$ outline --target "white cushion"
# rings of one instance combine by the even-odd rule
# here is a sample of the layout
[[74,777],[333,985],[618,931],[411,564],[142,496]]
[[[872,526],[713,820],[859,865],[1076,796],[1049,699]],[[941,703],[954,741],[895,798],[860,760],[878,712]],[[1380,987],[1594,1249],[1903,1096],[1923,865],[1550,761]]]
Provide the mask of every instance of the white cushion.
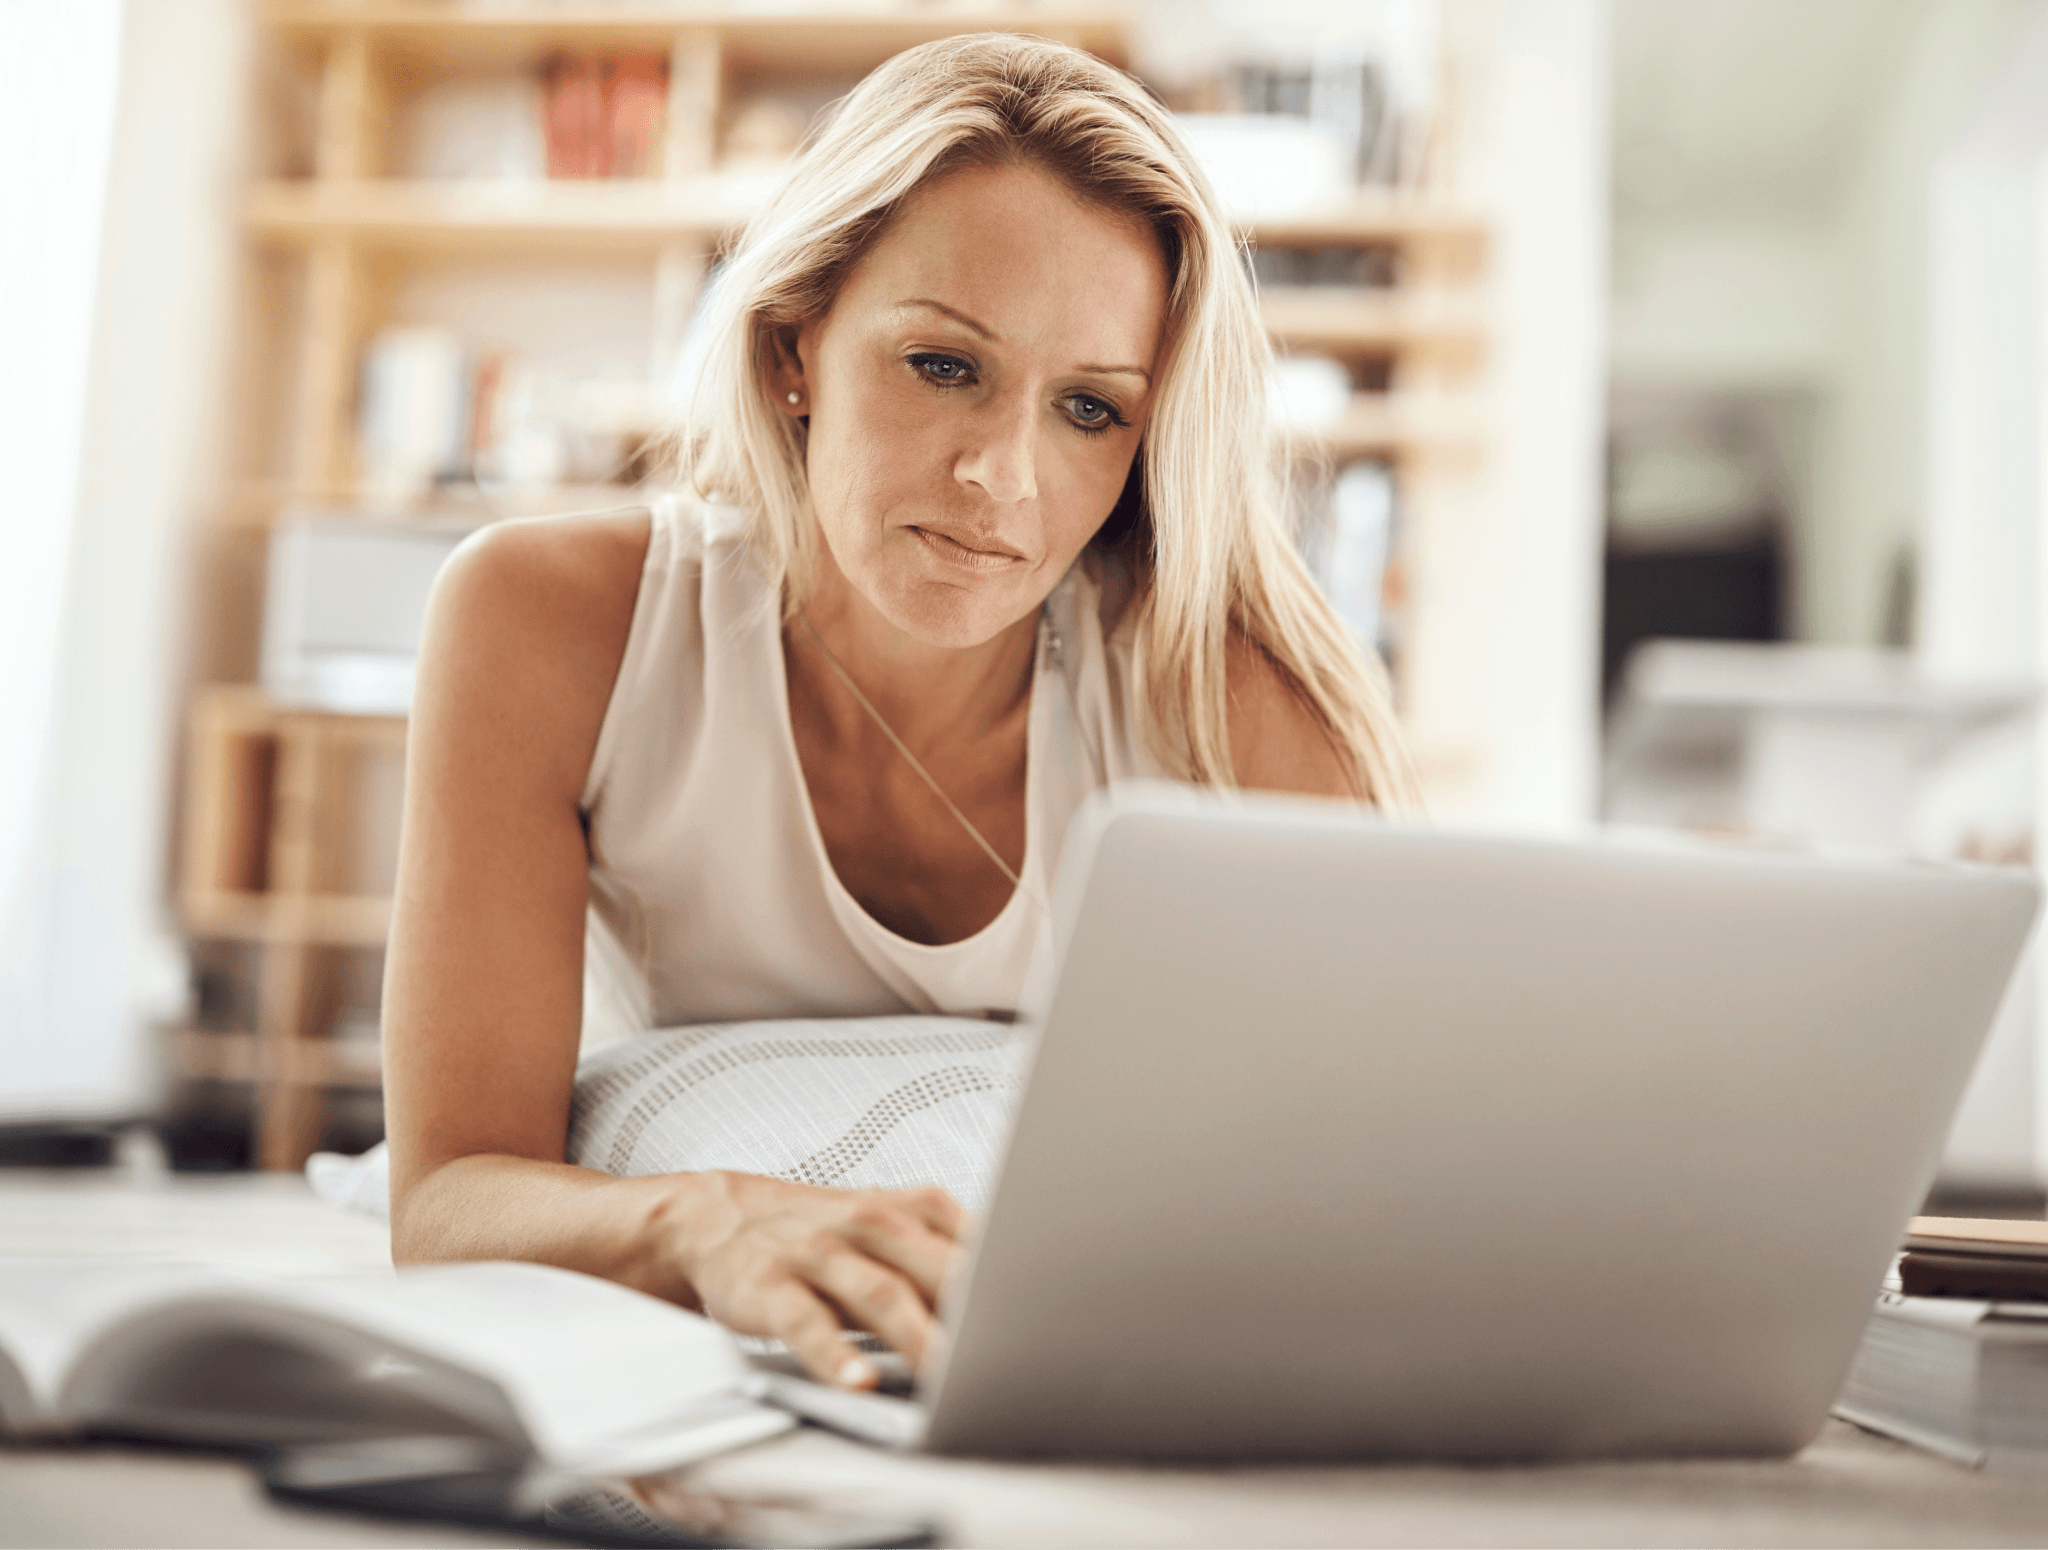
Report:
[[945,1187],[975,1212],[983,1208],[1028,1054],[1029,1038],[1012,1026],[965,1018],[887,1017],[825,1021],[776,1021],[696,1026],[633,1036],[592,1051],[579,1065],[568,1142],[568,1161],[621,1177],[722,1168],[841,1188]]
[[[621,1177],[723,1168],[842,1188],[945,1187],[976,1213],[983,1209],[1029,1053],[1029,1035],[1008,1025],[962,1017],[898,1017],[712,1024],[629,1035],[588,1052],[578,1066],[567,1147],[568,1162]],[[388,1210],[388,1159],[382,1145],[358,1158],[316,1153],[306,1170],[315,1194],[335,1204],[381,1216]]]

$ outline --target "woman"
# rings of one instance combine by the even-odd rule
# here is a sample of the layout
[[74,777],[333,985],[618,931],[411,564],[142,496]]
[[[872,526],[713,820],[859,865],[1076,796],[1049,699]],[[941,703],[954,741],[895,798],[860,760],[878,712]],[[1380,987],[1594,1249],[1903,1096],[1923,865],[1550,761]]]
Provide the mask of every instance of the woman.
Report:
[[638,962],[653,1023],[898,1011],[1014,1011],[1067,817],[1090,788],[1139,773],[1385,803],[1407,800],[1411,784],[1378,675],[1296,560],[1278,511],[1264,423],[1268,349],[1234,244],[1167,117],[1131,81],[1082,53],[1038,40],[985,35],[933,44],[891,60],[857,90],[739,245],[708,308],[706,364],[684,434],[685,471],[708,503],[496,526],[464,546],[437,587],[423,644],[385,1012],[394,1256],[403,1261],[500,1256],[556,1263],[617,1279],[788,1343],[819,1378],[862,1387],[875,1379],[842,1332],[863,1329],[918,1359],[963,1225],[944,1191],[843,1191],[729,1172],[615,1179],[562,1161],[578,1042],[586,908]]

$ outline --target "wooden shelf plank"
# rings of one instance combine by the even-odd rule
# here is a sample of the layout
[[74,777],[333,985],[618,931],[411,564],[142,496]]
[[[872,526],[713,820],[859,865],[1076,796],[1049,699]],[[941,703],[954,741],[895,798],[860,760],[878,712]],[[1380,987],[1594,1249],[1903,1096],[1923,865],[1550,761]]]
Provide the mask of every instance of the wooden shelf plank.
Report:
[[266,529],[286,514],[359,518],[366,521],[397,518],[408,524],[427,525],[463,533],[509,518],[597,513],[646,502],[664,493],[658,488],[618,484],[569,484],[512,491],[487,492],[475,486],[457,485],[438,488],[431,496],[398,512],[371,508],[349,487],[301,488],[282,482],[249,482],[233,492],[218,510],[218,522],[232,529]]
[[1283,347],[1351,356],[1425,350],[1460,364],[1474,364],[1483,350],[1487,331],[1475,301],[1457,294],[1351,288],[1303,287],[1268,288],[1259,298],[1262,320]]
[[1072,6],[1018,7],[969,12],[880,7],[864,12],[829,10],[734,15],[729,8],[713,5],[626,5],[602,10],[563,5],[494,10],[380,0],[338,5],[314,0],[271,0],[258,11],[258,23],[276,34],[317,43],[345,33],[367,34],[381,49],[414,60],[455,60],[466,66],[528,62],[554,48],[664,49],[684,30],[716,29],[732,65],[742,70],[770,69],[777,74],[860,75],[902,49],[967,31],[1015,31],[1059,38],[1122,65],[1128,58],[1125,22],[1115,9]]
[[[436,246],[464,237],[588,246],[651,246],[684,238],[711,241],[742,226],[765,200],[773,175],[716,173],[687,179],[546,179],[456,180],[346,179],[274,180],[256,185],[246,206],[249,223],[257,232],[280,238],[346,233]],[[1363,199],[1290,219],[1246,225],[1242,234],[1257,244],[1288,247],[1362,246],[1378,243],[1483,244],[1485,223],[1471,212],[1424,202]]]
[[1112,4],[1093,7],[1048,5],[987,10],[949,10],[943,7],[883,9],[865,15],[834,12],[736,15],[727,10],[717,24],[730,69],[742,74],[864,74],[896,53],[920,44],[970,32],[1012,32],[1038,35],[1074,45],[1123,68],[1129,63],[1126,20]]
[[1297,248],[1432,244],[1467,251],[1475,261],[1484,251],[1488,229],[1485,218],[1471,210],[1417,197],[1361,195],[1356,199],[1291,217],[1249,223],[1243,228],[1248,238],[1263,246]]
[[252,1082],[259,1077],[259,1044],[253,1034],[180,1028],[171,1034],[173,1064],[178,1073],[186,1077],[221,1081]]
[[382,896],[259,894],[187,889],[180,902],[184,927],[195,936],[270,943],[382,948],[388,935],[391,903]]
[[1433,395],[1377,394],[1355,393],[1342,420],[1329,427],[1293,432],[1292,443],[1306,452],[1339,461],[1364,457],[1383,457],[1396,461],[1411,455],[1476,451],[1485,441],[1479,417],[1465,401]]
[[366,1042],[303,1039],[279,1046],[282,1070],[269,1069],[264,1044],[254,1033],[186,1028],[172,1032],[172,1060],[179,1073],[188,1077],[231,1082],[273,1082],[306,1087],[381,1087],[381,1061],[379,1047]]
[[407,719],[402,716],[339,711],[281,703],[254,684],[209,684],[198,687],[195,698],[213,725],[226,727],[238,732],[261,732],[289,736],[296,731],[316,726],[322,736],[356,745],[403,747]]
[[438,249],[457,248],[650,249],[683,239],[710,242],[742,225],[764,195],[757,178],[716,176],[692,180],[329,180],[273,181],[256,185],[245,208],[250,229],[275,241],[310,242],[323,237],[349,236],[381,246]]

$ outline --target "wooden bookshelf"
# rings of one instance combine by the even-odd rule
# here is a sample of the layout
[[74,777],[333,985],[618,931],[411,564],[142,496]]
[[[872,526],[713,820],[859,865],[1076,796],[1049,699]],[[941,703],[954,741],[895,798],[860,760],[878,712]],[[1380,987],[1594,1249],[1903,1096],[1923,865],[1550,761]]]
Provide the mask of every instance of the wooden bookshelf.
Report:
[[260,949],[257,1026],[241,1037],[245,1053],[222,1065],[231,1035],[194,1031],[173,1041],[177,1064],[189,1076],[254,1080],[258,1090],[257,1157],[264,1168],[296,1168],[318,1144],[324,1113],[318,1089],[337,1054],[322,1025],[321,950],[382,948],[390,917],[388,881],[379,875],[367,888],[361,876],[358,783],[366,759],[402,757],[405,733],[403,718],[338,715],[277,705],[253,687],[215,685],[198,694],[190,716],[180,913],[186,931],[195,937],[255,943]]
[[[269,160],[242,200],[253,269],[283,301],[245,327],[253,358],[247,418],[272,423],[272,452],[253,462],[219,510],[214,542],[240,559],[222,572],[206,605],[247,621],[260,616],[261,547],[280,512],[356,508],[358,387],[366,342],[394,317],[394,293],[420,267],[504,263],[645,266],[661,328],[679,332],[710,259],[760,206],[768,185],[761,174],[720,167],[721,136],[737,104],[755,92],[837,93],[900,49],[963,31],[1022,30],[1073,43],[1121,65],[1129,58],[1125,23],[1114,8],[1065,5],[731,14],[714,5],[574,4],[471,8],[444,0],[257,0],[253,14],[265,55],[306,88],[291,115],[265,108],[295,152]],[[260,963],[253,1027],[179,1032],[171,1053],[188,1075],[255,1085],[260,1164],[295,1169],[323,1135],[326,1089],[376,1085],[375,1041],[333,1037],[334,1005],[324,986],[337,956],[378,950],[390,925],[389,886],[361,881],[363,839],[351,810],[363,768],[402,755],[403,719],[338,715],[274,704],[251,686],[253,656],[195,695],[188,727],[179,913],[192,938],[244,944]],[[1415,194],[1356,198],[1242,233],[1257,247],[1389,254],[1393,286],[1266,286],[1261,311],[1280,348],[1329,354],[1350,366],[1359,386],[1340,422],[1296,439],[1301,453],[1334,464],[1365,457],[1389,462],[1420,512],[1433,472],[1479,453],[1485,428],[1465,389],[1485,359],[1488,326],[1478,300],[1487,258],[1487,226],[1476,213]],[[437,80],[535,72],[553,52],[659,52],[668,58],[668,108],[660,176],[611,180],[407,180],[393,135],[412,96]],[[623,484],[581,484],[507,494],[448,487],[407,515],[471,527],[512,516],[606,508],[638,497]]]

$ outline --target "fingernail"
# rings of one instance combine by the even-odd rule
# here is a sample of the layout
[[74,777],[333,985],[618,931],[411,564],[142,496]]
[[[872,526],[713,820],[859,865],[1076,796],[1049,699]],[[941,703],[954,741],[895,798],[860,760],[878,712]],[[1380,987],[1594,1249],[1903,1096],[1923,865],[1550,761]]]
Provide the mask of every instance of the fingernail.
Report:
[[852,1357],[844,1364],[838,1374],[838,1382],[845,1387],[866,1387],[872,1384],[876,1376],[874,1366],[866,1358]]

